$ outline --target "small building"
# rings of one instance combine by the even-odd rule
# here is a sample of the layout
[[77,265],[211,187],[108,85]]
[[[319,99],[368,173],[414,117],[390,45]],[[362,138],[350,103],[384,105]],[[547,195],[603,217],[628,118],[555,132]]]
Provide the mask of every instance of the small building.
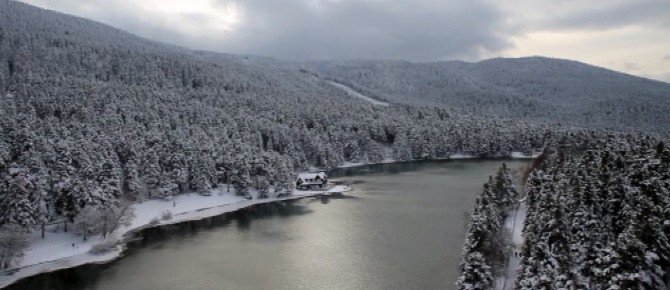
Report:
[[324,172],[319,172],[317,173],[300,173],[296,181],[296,188],[301,190],[316,189],[322,189],[326,187],[328,181],[327,176]]

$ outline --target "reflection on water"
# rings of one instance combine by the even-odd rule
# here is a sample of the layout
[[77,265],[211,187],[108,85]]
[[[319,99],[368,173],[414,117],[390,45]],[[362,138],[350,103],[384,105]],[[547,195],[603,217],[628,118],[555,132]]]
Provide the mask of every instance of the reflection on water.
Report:
[[[353,183],[355,191],[342,196],[321,197],[258,206],[208,219],[142,231],[122,259],[106,265],[91,265],[42,275],[24,280],[8,289],[158,289],[162,290],[203,289],[454,289],[464,232],[464,212],[469,210],[485,178],[499,166],[499,161],[454,161],[373,165],[361,168],[341,169],[329,175]],[[511,162],[511,167],[519,166],[522,162]]]

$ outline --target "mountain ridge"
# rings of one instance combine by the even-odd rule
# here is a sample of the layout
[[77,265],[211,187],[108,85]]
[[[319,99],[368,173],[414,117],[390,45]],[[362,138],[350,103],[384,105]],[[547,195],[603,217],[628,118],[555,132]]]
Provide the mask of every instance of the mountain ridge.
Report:
[[[644,120],[645,116],[635,121],[639,114],[661,115],[670,108],[670,84],[638,77],[574,61],[542,57],[512,58],[499,58],[474,62],[444,62],[424,63],[369,61],[362,62],[340,61],[316,62],[309,63],[310,68],[321,74],[349,83],[353,86],[366,88],[393,101],[442,106],[446,105],[469,111],[476,110],[513,118],[529,118],[540,121],[553,121],[570,122],[580,125],[595,125],[606,128],[610,123],[627,127],[652,127],[656,130],[664,130],[651,120]],[[557,118],[554,114],[564,114]]]
[[[661,124],[670,122],[665,112],[670,111],[670,84],[614,71],[577,61],[537,56],[517,58],[495,58],[472,62],[456,60],[428,62],[415,62],[400,60],[345,60],[287,61],[262,56],[233,54],[189,49],[146,39],[102,23],[9,0],[1,0],[0,40],[4,47],[1,58],[8,60],[0,65],[0,91],[10,91],[11,76],[48,79],[59,76],[81,81],[116,82],[137,86],[155,86],[162,89],[215,88],[231,95],[244,94],[285,95],[341,99],[347,99],[347,94],[330,86],[327,81],[334,80],[378,100],[415,106],[436,106],[464,113],[547,123],[559,122],[581,127],[668,132]],[[83,56],[83,60],[71,61]]]

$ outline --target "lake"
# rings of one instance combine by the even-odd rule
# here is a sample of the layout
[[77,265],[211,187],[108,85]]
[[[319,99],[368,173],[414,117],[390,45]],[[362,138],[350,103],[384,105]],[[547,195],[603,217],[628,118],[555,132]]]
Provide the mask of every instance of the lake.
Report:
[[[146,230],[139,233],[122,258],[105,265],[89,265],[44,274],[22,280],[6,289],[39,289],[70,290],[85,289],[108,290],[275,289],[453,289],[457,275],[467,216],[482,185],[503,161],[458,160],[374,165],[337,170],[330,176],[353,183],[354,189],[343,196],[323,197],[263,205],[199,221]],[[521,167],[525,161],[506,161],[511,168]]]

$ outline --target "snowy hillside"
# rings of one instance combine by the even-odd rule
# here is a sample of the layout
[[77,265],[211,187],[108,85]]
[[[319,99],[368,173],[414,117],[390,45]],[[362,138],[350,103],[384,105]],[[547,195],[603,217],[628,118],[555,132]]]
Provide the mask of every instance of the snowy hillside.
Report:
[[[14,239],[26,230],[34,233],[48,224],[69,224],[75,234],[108,234],[115,229],[107,224],[122,219],[125,206],[149,200],[166,199],[188,192],[205,194],[229,184],[240,199],[251,191],[261,196],[293,190],[296,173],[317,167],[327,170],[342,165],[397,161],[526,156],[556,142],[568,140],[578,148],[590,140],[603,140],[616,132],[590,129],[607,127],[616,131],[638,130],[668,133],[670,121],[670,85],[618,73],[575,62],[543,58],[497,59],[473,63],[460,62],[414,63],[398,61],[353,61],[291,62],[256,56],[196,51],[146,40],[106,25],[8,0],[0,0],[0,239]],[[16,269],[22,249],[12,249],[0,258],[0,268]]]
[[[471,156],[511,156],[512,152],[530,153],[540,148],[547,137],[547,126],[468,114],[446,108],[410,106],[391,102],[344,82],[334,87],[333,80],[311,72],[300,63],[280,61],[257,56],[244,56],[189,50],[142,39],[105,25],[7,0],[0,1],[0,225],[16,224],[27,229],[35,229],[44,223],[65,220],[72,222],[84,212],[112,208],[122,200],[137,201],[189,192],[206,192],[223,184],[231,184],[241,196],[252,189],[262,192],[291,190],[296,172],[315,167],[330,169],[342,164],[378,163],[387,160],[443,159],[460,154]],[[566,127],[552,127],[560,134],[586,133]]]
[[376,100],[370,97],[360,93],[347,86],[333,81],[329,81],[329,83],[336,87],[341,89],[346,92],[350,95],[367,101],[373,104],[378,105],[386,106],[389,104],[384,102]]
[[447,106],[481,114],[554,122],[565,122],[583,126],[592,126],[612,128],[641,129],[667,132],[670,116],[665,113],[670,109],[670,84],[632,76],[573,61],[536,57],[514,59],[492,59],[474,63],[455,61],[428,63],[414,63],[399,61],[337,61],[311,62],[308,67],[324,76],[344,80],[360,87],[368,89],[395,101],[405,103]]

